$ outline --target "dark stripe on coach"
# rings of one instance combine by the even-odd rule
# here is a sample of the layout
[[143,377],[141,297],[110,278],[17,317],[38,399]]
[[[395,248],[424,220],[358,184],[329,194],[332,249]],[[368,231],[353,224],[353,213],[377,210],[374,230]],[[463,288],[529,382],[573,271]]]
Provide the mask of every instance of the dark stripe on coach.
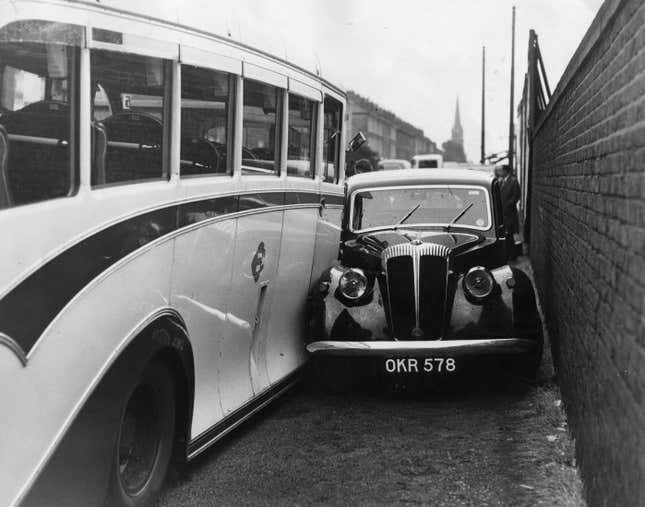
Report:
[[0,300],[0,333],[6,333],[27,355],[48,325],[71,299],[101,273],[126,256],[150,242],[184,227],[210,219],[249,210],[297,204],[318,204],[323,197],[328,205],[342,197],[308,192],[281,191],[277,192],[258,192],[233,196],[216,197],[167,207],[132,217],[104,229],[80,241],[49,261],[30,275]]

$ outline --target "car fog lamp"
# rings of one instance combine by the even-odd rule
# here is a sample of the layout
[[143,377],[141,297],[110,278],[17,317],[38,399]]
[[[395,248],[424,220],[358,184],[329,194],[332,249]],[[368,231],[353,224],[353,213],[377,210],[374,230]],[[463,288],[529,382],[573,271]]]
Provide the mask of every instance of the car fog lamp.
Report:
[[357,299],[363,296],[367,289],[367,279],[362,270],[355,268],[350,268],[344,272],[339,281],[339,288],[344,297],[353,300]]
[[489,271],[483,267],[478,266],[470,269],[466,274],[463,280],[464,289],[467,294],[477,301],[480,301],[488,297],[493,292],[494,286],[494,281],[493,277]]

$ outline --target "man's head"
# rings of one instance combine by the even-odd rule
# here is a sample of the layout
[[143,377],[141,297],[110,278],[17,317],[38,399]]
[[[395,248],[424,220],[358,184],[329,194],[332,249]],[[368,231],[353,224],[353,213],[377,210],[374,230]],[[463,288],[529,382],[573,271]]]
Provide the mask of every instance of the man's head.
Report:
[[358,160],[355,165],[355,170],[356,174],[364,173],[366,172],[370,172],[374,169],[373,168],[369,160],[364,158],[359,160]]
[[510,169],[508,164],[503,164],[495,167],[495,175],[499,177],[505,177],[509,175],[510,173]]

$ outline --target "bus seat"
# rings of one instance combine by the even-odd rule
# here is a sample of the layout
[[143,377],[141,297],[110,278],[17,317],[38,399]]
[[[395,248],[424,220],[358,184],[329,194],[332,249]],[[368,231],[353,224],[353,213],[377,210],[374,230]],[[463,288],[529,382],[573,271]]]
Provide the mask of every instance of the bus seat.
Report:
[[0,208],[8,207],[12,205],[12,201],[11,192],[9,184],[9,177],[8,173],[9,163],[9,140],[7,132],[4,126],[0,125]]
[[115,114],[103,120],[107,136],[107,144],[105,164],[105,171],[106,183],[110,183],[130,180],[158,178],[162,177],[162,154],[163,124],[159,119],[148,113],[136,111],[128,111]]
[[[49,102],[45,101],[29,105],[20,110],[2,115],[1,122],[7,133],[11,144],[10,156],[7,162],[12,205],[24,204],[68,195],[72,179],[72,172],[70,168],[69,141],[69,122],[68,109],[59,106],[53,110],[48,109]],[[40,110],[47,106],[46,111]]]
[[183,138],[181,141],[181,168],[182,174],[187,175],[212,174],[226,172],[226,167],[223,163],[225,155],[221,154],[215,143],[205,139],[197,138]]

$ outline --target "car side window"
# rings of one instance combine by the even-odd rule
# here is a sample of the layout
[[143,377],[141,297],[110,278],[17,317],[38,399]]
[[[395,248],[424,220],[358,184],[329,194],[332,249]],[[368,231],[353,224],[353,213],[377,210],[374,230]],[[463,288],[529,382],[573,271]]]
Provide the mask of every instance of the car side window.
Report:
[[325,96],[324,105],[323,144],[323,181],[334,183],[338,181],[338,175],[342,123],[343,107],[341,102],[329,96]]
[[91,57],[92,106],[92,186],[167,178],[168,171],[165,154],[167,134],[169,124],[166,111],[170,86],[170,67],[168,61],[146,56],[101,50],[92,50]]
[[224,175],[232,173],[231,158],[230,134],[232,127],[233,76],[229,74],[188,65],[182,65],[181,94],[181,118],[180,171],[181,176],[206,175]]

